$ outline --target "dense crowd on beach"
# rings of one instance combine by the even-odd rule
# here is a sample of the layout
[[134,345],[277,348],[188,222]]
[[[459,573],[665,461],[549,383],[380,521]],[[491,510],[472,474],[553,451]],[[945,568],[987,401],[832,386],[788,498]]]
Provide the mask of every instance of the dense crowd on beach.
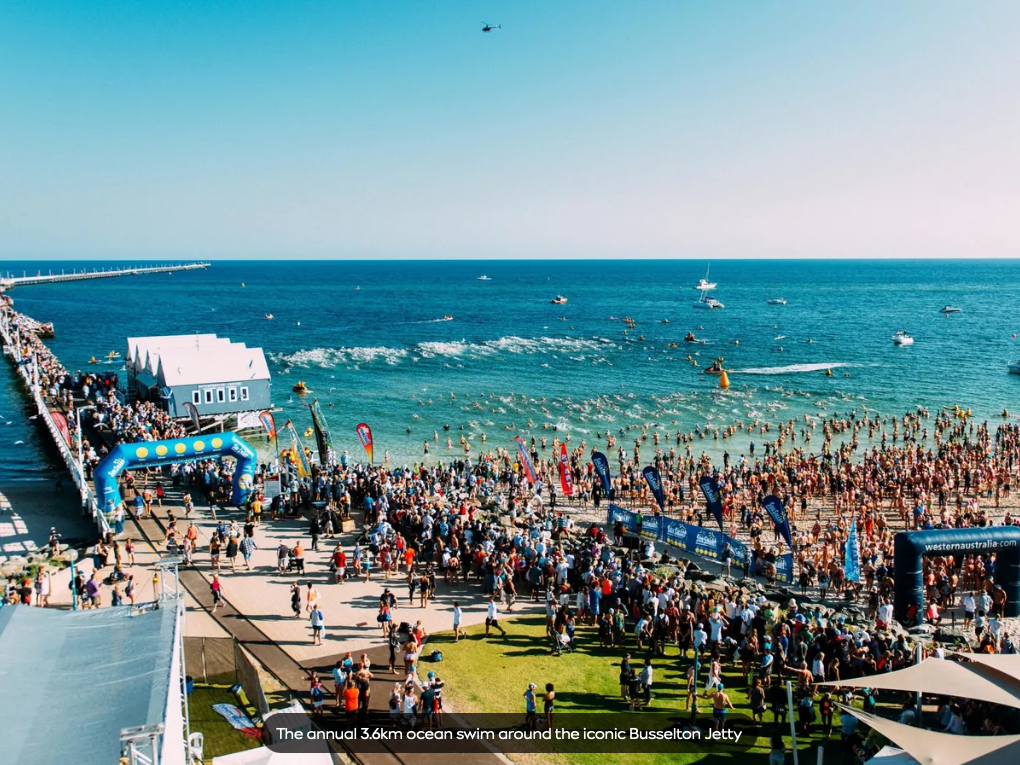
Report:
[[[329,576],[336,585],[354,577],[394,582],[379,599],[377,623],[390,650],[390,671],[400,679],[392,700],[405,723],[417,713],[440,712],[442,680],[417,673],[427,635],[420,622],[399,631],[394,612],[404,581],[408,600],[426,608],[437,589],[472,584],[463,597],[483,599],[487,611],[485,636],[506,635],[505,619],[520,597],[544,604],[549,651],[561,653],[596,645],[620,651],[621,703],[631,710],[655,703],[655,670],[675,648],[687,673],[686,709],[710,712],[720,728],[732,703],[722,676],[738,674],[756,721],[769,710],[776,723],[795,713],[803,730],[832,729],[836,701],[848,702],[855,692],[818,683],[871,676],[914,662],[917,645],[892,623],[893,535],[904,530],[1014,524],[1017,510],[1012,490],[1020,465],[1020,426],[979,424],[962,409],[931,413],[923,409],[890,419],[863,411],[783,423],[736,422],[730,427],[763,436],[763,444],[715,463],[694,449],[707,430],[680,433],[668,444],[659,431],[638,428],[597,435],[595,443],[567,443],[572,496],[563,496],[557,455],[560,435],[525,442],[535,476],[530,481],[517,449],[498,448],[445,463],[373,466],[351,460],[346,453],[300,480],[293,465],[283,472],[282,493],[268,500],[261,491],[273,469],[263,465],[242,519],[217,520],[207,551],[200,550],[191,515],[199,496],[216,516],[232,477],[230,464],[216,459],[175,469],[132,492],[135,506],[113,509],[120,530],[127,514],[145,517],[168,483],[183,493],[184,518],[168,514],[165,543],[195,565],[211,568],[214,609],[223,602],[225,567],[248,566],[264,521],[299,514],[308,521],[309,549],[330,545]],[[703,525],[708,521],[698,482],[710,474],[722,489],[724,529],[765,561],[785,548],[761,504],[766,494],[781,497],[791,517],[799,597],[779,603],[729,577],[713,588],[688,576],[686,563],[648,541],[626,546],[622,529],[605,527],[604,507],[609,501]],[[185,428],[151,403],[122,404],[110,377],[68,372],[34,334],[17,326],[17,315],[7,311],[25,362],[35,366],[41,389],[55,407],[91,406],[89,419],[104,442],[84,446],[93,467],[112,443],[185,436]],[[927,608],[902,626],[943,622],[945,609],[960,620],[974,650],[1014,653],[1015,637],[1004,618],[1005,592],[996,581],[994,555],[931,556],[924,561]],[[983,701],[952,701],[938,714],[947,731],[1001,732],[1002,711]],[[334,672],[334,701],[349,714],[363,708],[372,669],[363,662]],[[315,586],[294,584],[292,613],[308,620],[313,643],[321,645],[327,627]],[[113,535],[96,546],[96,570],[125,567],[130,551]],[[861,564],[860,581],[850,581],[842,563],[851,524],[856,524]],[[278,550],[278,571],[305,574],[304,546],[299,542]],[[608,497],[589,458],[597,446],[616,459]],[[664,506],[657,508],[640,471],[653,464],[663,478]],[[535,714],[540,696],[550,723],[556,690],[527,688],[528,714]],[[847,751],[857,758],[865,749],[849,714],[840,724]],[[83,607],[104,605],[101,578],[78,585]],[[829,612],[841,603],[862,604],[866,615],[847,619]],[[32,601],[32,591],[16,584],[5,595],[5,603]],[[797,687],[796,710],[790,709],[780,689],[788,679]],[[364,522],[355,543],[341,531],[348,519]],[[310,681],[313,702],[324,702],[324,687],[317,676]],[[879,703],[878,693],[856,691],[866,708]],[[455,640],[462,635],[459,603],[452,614]],[[922,649],[941,659],[945,648],[931,641]],[[919,712],[907,703],[899,716],[907,722]],[[128,600],[118,586],[114,605]]]

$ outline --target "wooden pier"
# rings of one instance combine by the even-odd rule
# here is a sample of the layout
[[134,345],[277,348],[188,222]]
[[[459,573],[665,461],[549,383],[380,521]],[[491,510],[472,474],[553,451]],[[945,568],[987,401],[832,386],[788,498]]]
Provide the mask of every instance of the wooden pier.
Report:
[[57,273],[51,271],[47,274],[38,273],[34,276],[25,275],[18,277],[11,275],[0,276],[0,290],[7,290],[22,286],[127,276],[170,273],[178,271],[201,270],[210,267],[209,263],[199,262],[195,263],[155,266],[131,267],[103,269],[64,271]]

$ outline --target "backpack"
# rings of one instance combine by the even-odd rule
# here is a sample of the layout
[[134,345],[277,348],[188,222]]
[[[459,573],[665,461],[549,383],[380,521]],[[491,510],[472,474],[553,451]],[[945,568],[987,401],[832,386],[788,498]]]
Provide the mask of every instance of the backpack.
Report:
[[438,650],[434,650],[430,655],[431,661],[437,663],[442,661],[443,657],[442,652]]

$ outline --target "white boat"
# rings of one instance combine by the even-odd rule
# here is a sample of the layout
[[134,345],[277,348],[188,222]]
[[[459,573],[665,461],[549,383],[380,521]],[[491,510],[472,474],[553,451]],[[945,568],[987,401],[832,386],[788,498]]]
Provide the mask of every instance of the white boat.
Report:
[[956,313],[961,312],[961,309],[948,304],[941,309],[941,313],[947,314],[952,313]]
[[725,307],[720,301],[712,297],[708,297],[705,291],[702,291],[702,294],[698,301],[697,301],[692,304],[694,308],[703,309],[721,309]]
[[482,275],[478,277],[477,276],[477,280],[482,281],[491,281],[491,278],[486,275]]
[[711,290],[717,288],[717,283],[711,282],[708,281],[710,266],[706,268],[706,276],[699,281],[695,288],[700,291]]
[[1020,375],[1020,360],[1015,362],[1010,362],[1008,365],[1008,369],[1009,373],[1014,374]]
[[549,302],[552,304],[565,304],[569,301],[567,298],[561,295],[557,295],[557,296]]
[[893,336],[893,344],[901,346],[911,345],[914,343],[914,339],[903,330],[897,330]]
[[773,299],[768,299],[766,304],[773,305],[783,305],[783,306],[787,305],[787,300],[783,298],[775,298]]

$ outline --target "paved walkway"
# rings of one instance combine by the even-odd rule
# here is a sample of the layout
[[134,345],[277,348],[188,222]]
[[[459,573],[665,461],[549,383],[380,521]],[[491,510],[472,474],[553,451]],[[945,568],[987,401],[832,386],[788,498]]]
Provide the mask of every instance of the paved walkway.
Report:
[[[292,546],[298,538],[307,537],[305,520],[264,521],[254,535],[260,547],[252,557],[252,571],[246,570],[239,555],[236,574],[221,566],[221,578],[226,605],[212,612],[211,569],[207,549],[210,536],[216,524],[206,508],[193,510],[192,519],[199,531],[201,553],[195,556],[195,566],[181,568],[180,578],[187,595],[189,624],[198,617],[213,622],[215,629],[233,636],[294,695],[306,702],[309,688],[307,677],[312,670],[329,679],[333,667],[348,650],[356,657],[365,651],[373,663],[372,711],[386,712],[389,693],[395,681],[403,681],[402,661],[394,674],[388,672],[388,651],[375,620],[380,595],[388,585],[404,602],[395,613],[397,621],[421,621],[428,632],[451,629],[452,602],[459,599],[464,610],[464,626],[484,622],[486,610],[477,582],[450,587],[438,582],[439,597],[424,609],[406,603],[406,588],[394,586],[403,579],[362,581],[333,584],[328,568],[329,555],[336,541],[349,553],[358,534],[346,534],[334,540],[321,540],[320,551],[306,551],[306,576],[278,574],[275,550],[281,540]],[[412,755],[390,752],[383,744],[359,744],[354,757],[366,765],[395,765],[413,758],[415,765],[494,765],[508,760],[480,744],[477,751],[459,754]],[[166,508],[154,507],[153,517],[130,522],[122,538],[134,536],[137,548],[147,547],[145,562],[151,567],[162,544],[167,510],[172,508],[180,527],[187,528],[179,493],[169,490]],[[309,620],[291,617],[289,590],[292,581],[310,581],[320,590],[327,621],[327,636],[322,647],[312,647]],[[341,727],[342,716],[328,714],[319,722],[326,729]],[[534,613],[542,605],[522,602],[523,610]],[[331,629],[330,613],[343,626]],[[243,520],[235,509],[226,516]],[[142,565],[143,557],[136,552],[136,560]],[[457,722],[452,714],[447,716],[450,723]]]

